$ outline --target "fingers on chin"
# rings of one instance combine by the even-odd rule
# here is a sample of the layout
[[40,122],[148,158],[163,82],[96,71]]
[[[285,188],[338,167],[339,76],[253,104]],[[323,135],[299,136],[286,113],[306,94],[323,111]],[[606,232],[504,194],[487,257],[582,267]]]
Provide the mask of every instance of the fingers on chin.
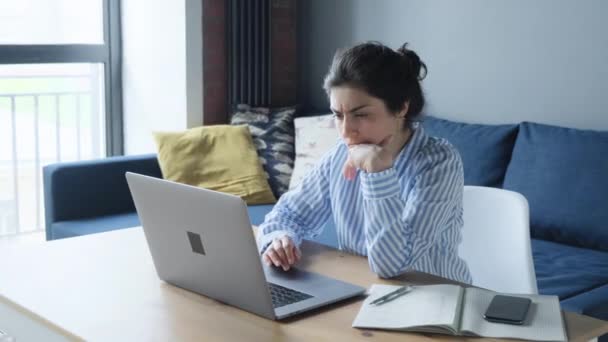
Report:
[[350,167],[347,171],[347,179],[352,180],[354,179],[356,174],[356,170],[354,168]]

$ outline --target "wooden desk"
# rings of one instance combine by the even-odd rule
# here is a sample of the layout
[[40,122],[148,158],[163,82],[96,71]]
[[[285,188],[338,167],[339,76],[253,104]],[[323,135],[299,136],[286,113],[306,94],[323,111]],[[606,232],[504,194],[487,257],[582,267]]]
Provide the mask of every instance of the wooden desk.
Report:
[[[450,336],[414,334],[354,329],[351,324],[362,303],[361,297],[282,322],[270,321],[160,281],[157,276],[141,228],[132,228],[105,233],[54,241],[38,245],[26,245],[3,248],[0,260],[0,293],[14,304],[53,324],[59,329],[71,332],[74,339],[80,338],[96,341],[217,341],[402,341],[405,337],[415,341],[450,340]],[[395,283],[402,281],[422,284],[438,282],[442,279],[418,273],[407,274],[395,280],[388,281],[379,279],[370,271],[365,258],[342,253],[333,249],[305,241],[302,247],[304,257],[300,267],[338,278],[366,287],[373,283]],[[608,332],[608,322],[566,312],[565,317],[570,339],[574,341],[585,341]],[[468,340],[476,342],[490,340],[474,338]]]

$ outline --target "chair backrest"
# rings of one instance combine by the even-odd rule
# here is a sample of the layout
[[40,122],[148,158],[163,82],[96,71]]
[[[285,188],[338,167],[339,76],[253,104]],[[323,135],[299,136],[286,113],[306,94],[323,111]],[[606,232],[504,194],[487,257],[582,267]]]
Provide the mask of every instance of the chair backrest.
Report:
[[473,285],[499,292],[529,294],[537,294],[538,291],[531,249],[529,222],[529,209],[527,200],[519,193],[503,189],[475,186],[465,186],[463,203],[464,219],[463,239],[459,249],[459,254],[468,264],[473,280]]

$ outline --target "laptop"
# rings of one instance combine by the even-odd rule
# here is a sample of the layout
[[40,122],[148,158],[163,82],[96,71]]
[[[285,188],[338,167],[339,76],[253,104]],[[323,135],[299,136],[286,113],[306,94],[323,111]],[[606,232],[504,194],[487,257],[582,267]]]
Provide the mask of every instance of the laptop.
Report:
[[278,320],[365,293],[365,288],[292,267],[289,271],[262,263],[248,215],[246,204],[240,197],[134,173],[127,172],[126,177],[159,278],[171,284],[200,294],[269,319]]

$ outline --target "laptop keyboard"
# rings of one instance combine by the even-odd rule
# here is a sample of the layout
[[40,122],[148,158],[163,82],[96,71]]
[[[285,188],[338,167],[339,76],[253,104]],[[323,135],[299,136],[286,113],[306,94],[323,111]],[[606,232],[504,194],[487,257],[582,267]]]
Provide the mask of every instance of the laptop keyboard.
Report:
[[273,304],[274,308],[280,307],[304,300],[313,297],[307,294],[272,283],[268,283],[271,294]]

